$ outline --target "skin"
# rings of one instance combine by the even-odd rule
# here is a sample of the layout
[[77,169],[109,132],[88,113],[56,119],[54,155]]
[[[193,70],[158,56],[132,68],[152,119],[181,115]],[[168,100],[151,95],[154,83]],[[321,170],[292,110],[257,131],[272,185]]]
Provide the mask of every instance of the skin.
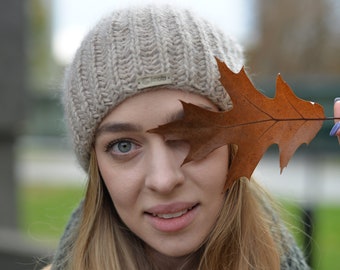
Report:
[[216,221],[226,196],[222,193],[228,169],[228,146],[219,147],[202,160],[181,165],[189,150],[189,145],[182,140],[166,141],[160,135],[147,132],[148,130],[181,117],[183,113],[179,99],[188,102],[217,111],[216,106],[207,99],[201,96],[172,89],[158,89],[131,97],[118,106],[103,120],[98,129],[95,141],[95,150],[100,171],[118,213],[126,226],[146,243],[154,260],[162,261],[162,265],[168,264],[172,267],[181,262],[185,256],[197,250],[210,232]]
[[[340,118],[340,100],[339,100],[335,102],[334,105],[334,117]],[[340,145],[340,129],[339,129],[336,134],[338,138],[338,139]],[[334,122],[338,122],[340,121],[339,119]]]

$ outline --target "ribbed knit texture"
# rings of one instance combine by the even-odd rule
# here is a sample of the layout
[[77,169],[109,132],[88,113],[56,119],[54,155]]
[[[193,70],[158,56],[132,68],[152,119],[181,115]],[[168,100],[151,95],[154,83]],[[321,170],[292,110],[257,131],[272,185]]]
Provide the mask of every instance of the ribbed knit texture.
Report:
[[243,56],[239,45],[206,21],[196,17],[186,10],[174,9],[168,6],[158,7],[151,5],[143,8],[134,8],[117,11],[100,21],[87,35],[78,50],[72,63],[66,72],[64,87],[64,101],[66,116],[77,157],[82,167],[87,171],[89,162],[90,151],[94,138],[95,131],[102,120],[117,104],[136,94],[150,89],[138,89],[138,81],[139,77],[168,74],[173,82],[168,87],[196,93],[205,96],[222,109],[228,109],[231,105],[230,100],[220,83],[215,57],[225,62],[233,71],[238,72],[243,64]]

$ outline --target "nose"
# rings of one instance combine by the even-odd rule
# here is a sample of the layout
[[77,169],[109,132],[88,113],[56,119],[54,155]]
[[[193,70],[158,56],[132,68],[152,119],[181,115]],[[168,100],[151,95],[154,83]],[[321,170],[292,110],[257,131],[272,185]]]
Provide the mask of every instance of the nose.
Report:
[[154,138],[154,139],[149,149],[150,149],[147,160],[147,172],[145,182],[146,187],[151,190],[159,193],[166,194],[170,193],[177,187],[183,184],[185,177],[181,166],[188,150],[185,146],[181,147],[176,147],[171,144],[166,142],[161,138]]

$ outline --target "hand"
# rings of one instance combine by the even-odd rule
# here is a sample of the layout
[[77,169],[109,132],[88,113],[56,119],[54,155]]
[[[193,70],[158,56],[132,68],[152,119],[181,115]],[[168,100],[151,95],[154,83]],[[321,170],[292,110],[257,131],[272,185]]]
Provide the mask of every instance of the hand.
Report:
[[[336,119],[335,122],[335,124],[332,129],[330,133],[331,136],[337,136],[340,144],[340,119]],[[334,117],[336,118],[340,118],[340,98],[336,98],[334,102]]]

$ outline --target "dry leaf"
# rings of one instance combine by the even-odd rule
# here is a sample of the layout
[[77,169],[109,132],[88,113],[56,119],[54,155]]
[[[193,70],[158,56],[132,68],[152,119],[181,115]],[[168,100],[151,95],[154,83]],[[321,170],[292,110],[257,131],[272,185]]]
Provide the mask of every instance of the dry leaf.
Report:
[[184,163],[194,160],[199,160],[205,157],[212,151],[226,144],[234,144],[238,145],[238,150],[229,170],[226,183],[226,188],[230,187],[233,182],[241,177],[250,178],[258,163],[270,145],[275,144],[279,145],[281,172],[299,146],[304,143],[308,144],[315,136],[320,129],[325,118],[322,106],[318,104],[297,98],[290,88],[282,79],[279,74],[276,83],[276,96],[270,99],[256,90],[243,69],[239,73],[235,74],[222,62],[216,58],[221,76],[220,81],[229,94],[233,103],[233,107],[230,111],[220,112],[213,112],[194,105],[183,102],[184,119],[166,124],[150,131],[164,136],[166,140],[180,139],[188,141],[190,145],[190,151]]

